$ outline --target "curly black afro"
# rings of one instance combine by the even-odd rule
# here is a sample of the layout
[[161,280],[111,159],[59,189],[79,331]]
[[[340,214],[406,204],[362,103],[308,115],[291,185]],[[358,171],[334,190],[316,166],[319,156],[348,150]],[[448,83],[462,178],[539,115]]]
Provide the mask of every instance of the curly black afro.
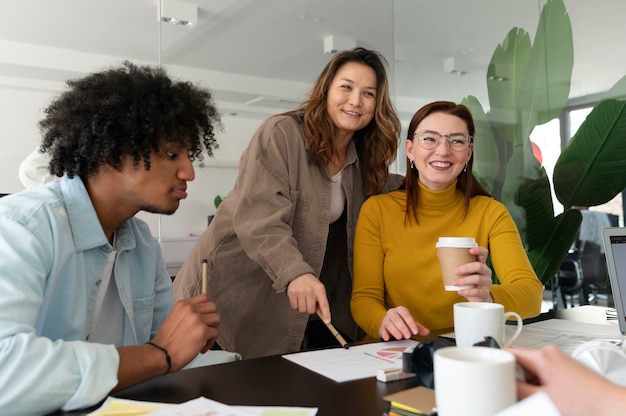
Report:
[[46,117],[38,123],[43,136],[41,151],[49,153],[51,157],[49,167],[51,174],[58,176],[72,176],[88,177],[98,172],[101,165],[108,164],[117,168],[121,167],[121,156],[132,155],[136,165],[142,160],[146,170],[150,169],[150,152],[159,152],[159,145],[170,143],[188,147],[191,160],[204,160],[203,148],[210,157],[218,146],[215,136],[215,129],[221,129],[220,115],[214,106],[210,92],[187,82],[172,81],[162,67],[138,66],[126,61],[119,67],[92,74],[80,79],[68,81],[69,90],[60,95],[45,111]]

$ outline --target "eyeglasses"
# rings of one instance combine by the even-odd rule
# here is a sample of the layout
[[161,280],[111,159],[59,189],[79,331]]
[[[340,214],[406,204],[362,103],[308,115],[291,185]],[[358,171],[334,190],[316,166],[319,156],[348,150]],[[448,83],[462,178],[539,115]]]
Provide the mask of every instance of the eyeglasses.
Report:
[[438,147],[444,137],[447,139],[448,146],[455,151],[463,151],[467,149],[472,140],[472,136],[464,133],[453,133],[449,135],[443,135],[434,131],[427,130],[423,131],[420,131],[413,136],[417,137],[418,143],[424,150],[431,150]]

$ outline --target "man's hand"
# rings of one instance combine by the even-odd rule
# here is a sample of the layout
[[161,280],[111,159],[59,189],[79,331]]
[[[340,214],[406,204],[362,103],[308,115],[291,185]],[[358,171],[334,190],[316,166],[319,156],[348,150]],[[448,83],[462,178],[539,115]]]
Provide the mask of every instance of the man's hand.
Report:
[[196,357],[198,353],[206,353],[214,343],[218,334],[217,328],[220,320],[215,303],[208,301],[207,296],[202,294],[177,302],[151,342],[161,348],[145,344],[141,345],[118,348],[120,360],[118,371],[118,384],[113,391],[119,391],[165,373],[168,369],[168,365],[165,352],[159,348],[166,350],[171,362],[170,372],[179,371]]
[[178,371],[190,362],[199,352],[204,353],[209,350],[217,338],[218,332],[217,328],[220,321],[215,302],[208,301],[207,295],[201,294],[196,296],[177,302],[152,341],[156,344],[168,350],[172,360],[172,372]]
[[537,350],[517,348],[507,348],[515,357],[517,362],[525,372],[525,380],[517,380],[517,392],[519,401],[540,391],[546,392],[558,409],[563,415],[579,416],[590,415],[622,415],[626,406],[626,389],[611,382],[600,374],[578,362],[554,345],[549,345]]

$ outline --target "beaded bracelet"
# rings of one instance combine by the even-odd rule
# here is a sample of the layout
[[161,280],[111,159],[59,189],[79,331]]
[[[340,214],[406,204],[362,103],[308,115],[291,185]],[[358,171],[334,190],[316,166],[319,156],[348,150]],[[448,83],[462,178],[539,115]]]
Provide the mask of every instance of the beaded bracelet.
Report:
[[164,348],[150,341],[149,341],[145,343],[149,345],[150,345],[160,350],[165,354],[165,358],[168,366],[168,368],[164,375],[169,373],[171,369],[171,359],[167,350]]

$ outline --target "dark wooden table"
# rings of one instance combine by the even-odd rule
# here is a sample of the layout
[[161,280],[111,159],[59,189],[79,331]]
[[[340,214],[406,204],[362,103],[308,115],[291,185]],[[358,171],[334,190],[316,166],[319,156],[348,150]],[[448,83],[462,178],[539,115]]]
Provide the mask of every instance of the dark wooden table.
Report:
[[[414,378],[386,383],[378,382],[374,377],[339,383],[300,366],[278,355],[233,362],[186,370],[153,379],[136,386],[114,394],[115,397],[145,401],[172,403],[182,403],[202,396],[229,405],[270,406],[318,407],[318,416],[354,415],[363,416],[381,416],[387,407],[383,396],[399,391],[418,386],[418,380]],[[524,322],[529,323],[555,317],[554,310],[533,319]],[[431,333],[429,339],[452,331],[452,328]],[[69,413],[57,412],[53,415],[79,415],[88,413],[83,411]],[[566,319],[573,319],[568,316],[562,316]]]
[[385,409],[384,395],[419,385],[415,378],[385,383],[379,382],[374,378],[370,378],[338,383],[309,370],[279,356],[270,356],[186,370],[154,379],[118,393],[113,396],[128,399],[173,403],[181,403],[201,396],[230,405],[317,407],[319,416],[354,415],[365,416],[372,415],[381,416]]

